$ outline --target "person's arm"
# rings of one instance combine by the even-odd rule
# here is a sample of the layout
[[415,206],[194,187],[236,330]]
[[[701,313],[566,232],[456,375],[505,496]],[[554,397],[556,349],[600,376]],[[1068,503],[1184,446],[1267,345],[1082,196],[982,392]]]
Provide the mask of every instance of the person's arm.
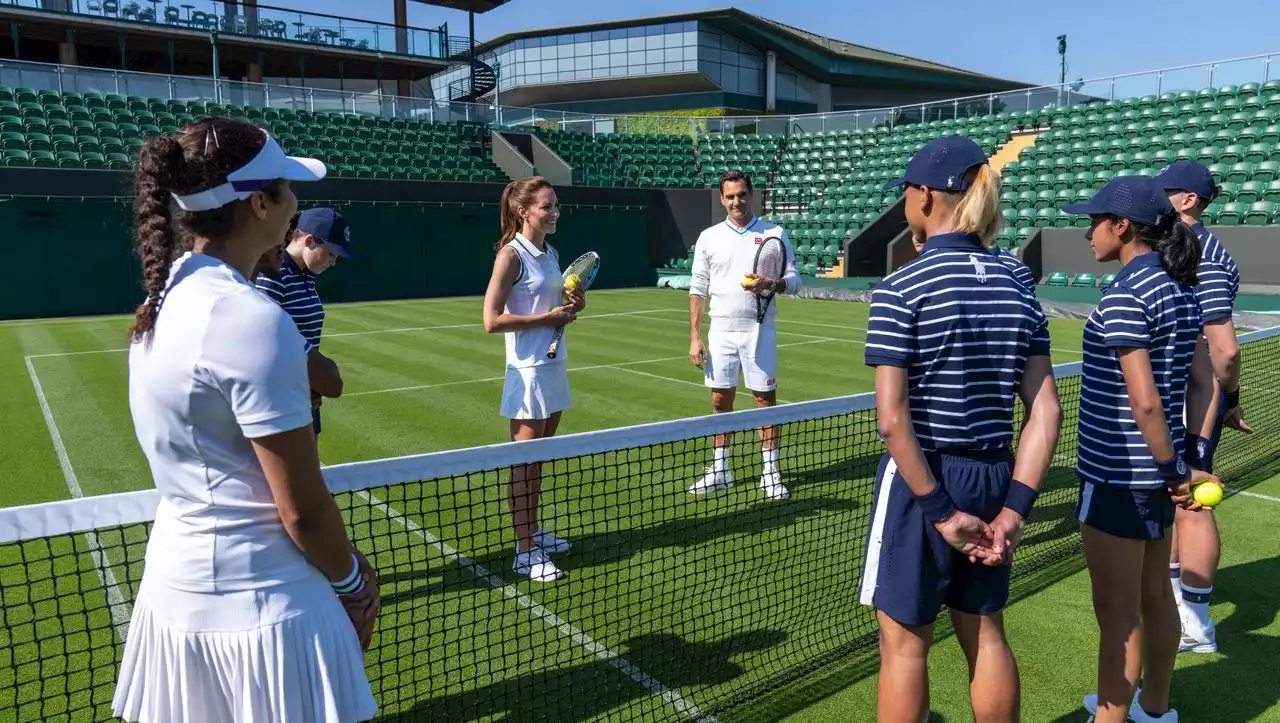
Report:
[[702,321],[705,311],[710,282],[710,263],[705,251],[706,246],[701,235],[695,245],[691,277],[689,306],[690,358],[695,367],[702,368],[705,360],[705,348],[702,341],[701,330]]
[[312,347],[307,353],[307,373],[311,391],[323,397],[332,398],[337,398],[341,396],[343,391],[343,381],[337,365],[330,359],[321,353],[318,347]]
[[285,298],[285,289],[284,285],[280,280],[271,278],[265,275],[259,274],[256,278],[255,284],[259,289],[276,303],[283,306]]
[[516,281],[520,271],[520,264],[514,248],[504,247],[497,256],[484,299],[483,319],[484,327],[487,333],[502,333],[546,326],[563,326],[573,321],[575,317],[572,305],[568,304],[554,308],[550,311],[542,314],[520,315],[505,313],[504,310],[511,288]]

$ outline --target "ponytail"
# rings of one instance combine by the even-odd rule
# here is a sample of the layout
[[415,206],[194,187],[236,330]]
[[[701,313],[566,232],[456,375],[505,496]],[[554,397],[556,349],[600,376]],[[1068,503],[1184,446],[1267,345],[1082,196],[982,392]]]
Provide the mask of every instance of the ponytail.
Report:
[[1000,176],[986,163],[976,167],[968,188],[954,206],[953,219],[953,232],[978,234],[984,246],[990,247],[995,237],[1003,228],[1004,218],[999,205]]
[[172,136],[153,136],[145,142],[139,154],[137,177],[137,193],[134,206],[138,240],[138,251],[143,269],[146,300],[136,309],[134,320],[129,332],[131,342],[140,342],[150,337],[161,306],[161,298],[169,278],[170,268],[178,244],[172,226],[170,191],[183,163],[183,148]]
[[550,182],[539,176],[509,181],[503,191],[500,202],[501,236],[494,249],[499,251],[514,239],[523,228],[523,221],[519,213],[519,207],[531,207],[538,192],[551,186]]
[[1140,227],[1142,237],[1160,256],[1162,266],[1172,279],[1185,286],[1194,286],[1198,284],[1197,270],[1203,253],[1202,244],[1193,229],[1179,218],[1176,213],[1167,213],[1154,227]]

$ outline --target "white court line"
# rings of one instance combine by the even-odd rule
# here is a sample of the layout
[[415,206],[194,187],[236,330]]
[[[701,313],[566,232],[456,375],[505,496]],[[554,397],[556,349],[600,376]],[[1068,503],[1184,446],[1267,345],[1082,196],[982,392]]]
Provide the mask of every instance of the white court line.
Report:
[[[322,341],[333,338],[389,333],[428,331],[454,329],[474,328],[483,329],[483,323],[470,322],[470,323],[433,326],[412,327],[370,330],[354,332],[345,332],[322,335]],[[657,313],[666,310],[662,309],[638,310],[637,311],[597,314],[586,314],[576,321],[586,321],[596,319]]]
[[[612,367],[618,370],[666,381],[679,383],[698,387],[705,390],[710,391],[710,388],[699,382],[693,382],[688,380],[645,372],[633,369],[621,367]],[[790,404],[790,401],[775,398],[775,404]]]
[[[431,389],[490,382],[505,381],[505,375],[484,378],[470,379],[422,385],[416,385],[345,393],[342,399],[370,395]],[[625,362],[612,363],[569,368],[568,372],[575,372],[602,369],[622,368],[630,366],[688,359],[688,354],[683,355]],[[779,348],[847,340],[824,338],[818,338],[809,341],[778,344]]]
[[1280,504],[1280,498],[1275,497],[1253,492],[1227,487],[1228,492],[1232,495],[1240,495],[1253,498],[1260,499]]
[[598,659],[613,667],[684,715],[713,723],[718,723],[717,719],[705,713],[694,703],[649,675],[632,663],[623,655],[609,649],[570,623],[503,580],[484,567],[465,556],[398,510],[388,505],[366,490],[355,493],[416,535],[451,561],[512,601],[592,654]]
[[[120,585],[107,561],[106,556],[97,534],[91,530],[84,533],[97,573],[106,593],[113,622],[120,640],[125,640],[131,616]],[[49,404],[30,357],[26,357],[24,361],[50,436],[68,489],[73,498],[84,498],[83,494]]]

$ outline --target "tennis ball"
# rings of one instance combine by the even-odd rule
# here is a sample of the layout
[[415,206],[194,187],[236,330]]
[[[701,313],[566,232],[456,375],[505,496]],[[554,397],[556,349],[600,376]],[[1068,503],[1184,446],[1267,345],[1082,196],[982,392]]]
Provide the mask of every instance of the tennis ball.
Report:
[[571,274],[564,280],[564,286],[566,289],[573,290],[579,288],[581,285],[581,280],[579,276],[575,274]]
[[745,275],[740,283],[744,288],[750,285],[754,282],[754,277],[751,274]]
[[1204,506],[1209,507],[1217,506],[1223,500],[1223,489],[1219,484],[1210,481],[1198,484],[1193,488],[1192,493],[1195,501]]

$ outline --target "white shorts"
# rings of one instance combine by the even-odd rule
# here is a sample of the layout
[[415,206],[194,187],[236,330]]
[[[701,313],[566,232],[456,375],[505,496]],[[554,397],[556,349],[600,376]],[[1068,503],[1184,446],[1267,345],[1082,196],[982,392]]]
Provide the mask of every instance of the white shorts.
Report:
[[501,416],[508,419],[544,420],[572,405],[567,377],[567,363],[558,362],[527,367],[507,368],[501,403]]
[[317,572],[307,580],[263,589],[218,593],[195,593],[171,588],[144,574],[131,618],[112,705],[113,715],[126,721],[145,723],[223,723],[227,721],[314,721],[318,723],[354,723],[373,719],[378,711],[364,667],[364,655],[351,622],[327,580]]
[[732,330],[718,329],[713,325],[708,334],[708,345],[704,381],[705,386],[716,389],[737,388],[740,369],[746,389],[756,392],[774,391],[776,387],[776,327],[770,316],[763,324],[753,324],[748,330]]

